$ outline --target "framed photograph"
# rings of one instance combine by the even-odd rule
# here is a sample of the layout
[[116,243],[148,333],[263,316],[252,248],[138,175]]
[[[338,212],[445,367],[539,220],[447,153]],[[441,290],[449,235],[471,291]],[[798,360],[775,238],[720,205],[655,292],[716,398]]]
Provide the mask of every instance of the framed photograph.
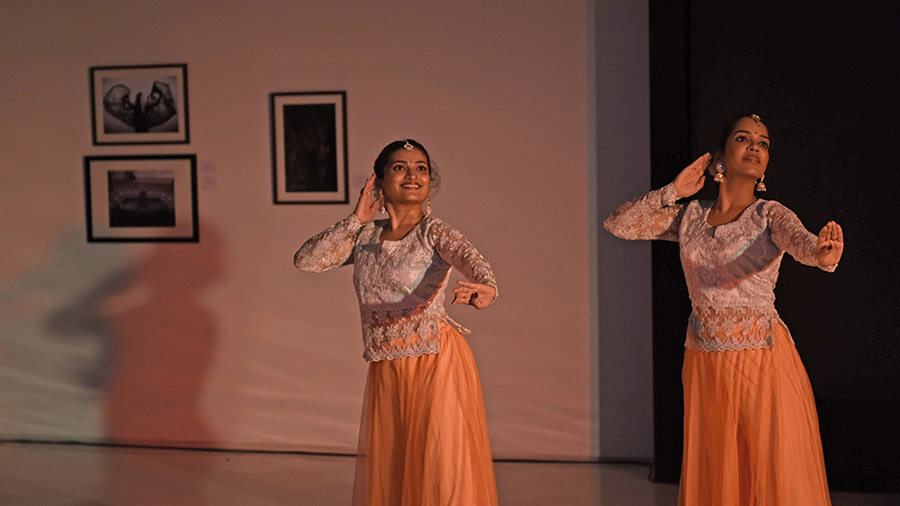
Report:
[[186,63],[164,65],[122,66],[99,66],[90,68],[92,135],[94,145],[130,144],[189,143],[187,79]]
[[87,238],[89,242],[143,242],[166,241],[198,242],[197,182],[196,155],[147,155],[143,156],[85,156],[84,161],[84,175],[86,210]]
[[326,92],[270,93],[270,108],[274,204],[348,203],[348,176],[346,130],[346,95],[344,91]]

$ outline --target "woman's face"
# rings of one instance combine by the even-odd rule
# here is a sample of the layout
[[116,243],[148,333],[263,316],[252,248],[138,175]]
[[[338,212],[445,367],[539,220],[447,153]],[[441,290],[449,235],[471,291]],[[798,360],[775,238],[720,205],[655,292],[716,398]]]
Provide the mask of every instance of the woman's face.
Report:
[[726,143],[722,161],[726,171],[726,178],[743,175],[754,179],[758,179],[763,176],[769,161],[769,155],[770,141],[767,128],[761,121],[756,121],[751,118],[747,117],[738,121]]
[[428,196],[430,189],[430,169],[425,154],[419,149],[408,150],[401,149],[394,152],[384,170],[384,175],[381,184],[385,202],[396,204],[423,203]]

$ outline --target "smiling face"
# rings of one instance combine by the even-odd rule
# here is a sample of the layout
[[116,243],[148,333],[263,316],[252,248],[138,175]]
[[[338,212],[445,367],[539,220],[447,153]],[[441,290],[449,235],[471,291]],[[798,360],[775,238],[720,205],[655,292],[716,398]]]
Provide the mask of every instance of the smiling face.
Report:
[[769,137],[768,130],[764,124],[749,117],[745,117],[739,120],[734,126],[721,154],[721,161],[726,169],[726,178],[745,176],[755,180],[763,176],[769,161],[769,151],[771,143]]
[[388,164],[384,168],[384,176],[380,181],[385,201],[394,204],[421,204],[429,196],[431,178],[429,165],[425,153],[417,148],[410,150],[400,149],[391,154]]

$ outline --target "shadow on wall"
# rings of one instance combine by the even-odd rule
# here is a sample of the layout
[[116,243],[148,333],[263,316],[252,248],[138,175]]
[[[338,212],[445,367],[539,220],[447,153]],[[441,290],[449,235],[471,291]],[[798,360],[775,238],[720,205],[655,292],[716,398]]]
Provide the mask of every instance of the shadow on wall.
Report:
[[85,243],[82,230],[63,233],[50,252],[33,252],[44,261],[0,287],[0,439],[126,443],[146,445],[215,446],[216,437],[202,414],[202,392],[215,351],[218,332],[213,313],[204,306],[201,294],[222,275],[221,240],[218,231],[205,226],[200,243],[162,243],[140,247],[147,253],[133,261],[129,253],[133,245]]
[[102,388],[105,383],[113,336],[107,322],[97,307],[98,301],[126,287],[130,274],[127,250],[121,245],[93,245],[85,243],[83,230],[71,230],[61,234],[58,241],[52,242],[49,251],[33,251],[32,255],[42,261],[28,271],[20,273],[0,288],[0,426],[4,439],[96,441],[104,436],[101,418]]
[[202,302],[203,290],[222,276],[221,239],[216,229],[205,227],[199,243],[166,243],[157,245],[132,265],[131,282],[119,293],[113,294],[100,304],[113,337],[111,359],[105,390],[104,416],[107,440],[112,442],[148,445],[204,447],[215,447],[216,439],[201,411],[204,382],[215,354],[218,327],[212,315]]

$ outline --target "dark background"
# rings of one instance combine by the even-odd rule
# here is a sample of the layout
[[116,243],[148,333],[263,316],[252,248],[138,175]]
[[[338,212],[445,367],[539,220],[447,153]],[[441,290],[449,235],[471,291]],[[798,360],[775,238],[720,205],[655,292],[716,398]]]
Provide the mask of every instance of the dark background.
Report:
[[[776,307],[791,330],[816,394],[829,483],[833,489],[900,491],[900,265],[896,259],[899,210],[895,202],[900,182],[898,158],[898,49],[896,19],[882,7],[865,3],[841,4],[839,10],[822,3],[759,1],[735,6],[710,0],[650,1],[652,187],[657,188],[671,181],[678,171],[703,152],[714,150],[721,124],[734,115],[757,113],[767,125],[773,142],[764,198],[780,201],[796,212],[813,234],[834,218],[844,229],[846,248],[835,275],[801,265],[786,256],[776,292]],[[680,471],[682,432],[682,395],[680,375],[685,327],[690,308],[676,244],[653,243],[653,296],[655,453],[654,480],[677,483]],[[715,184],[709,179],[699,198],[715,198]]]

